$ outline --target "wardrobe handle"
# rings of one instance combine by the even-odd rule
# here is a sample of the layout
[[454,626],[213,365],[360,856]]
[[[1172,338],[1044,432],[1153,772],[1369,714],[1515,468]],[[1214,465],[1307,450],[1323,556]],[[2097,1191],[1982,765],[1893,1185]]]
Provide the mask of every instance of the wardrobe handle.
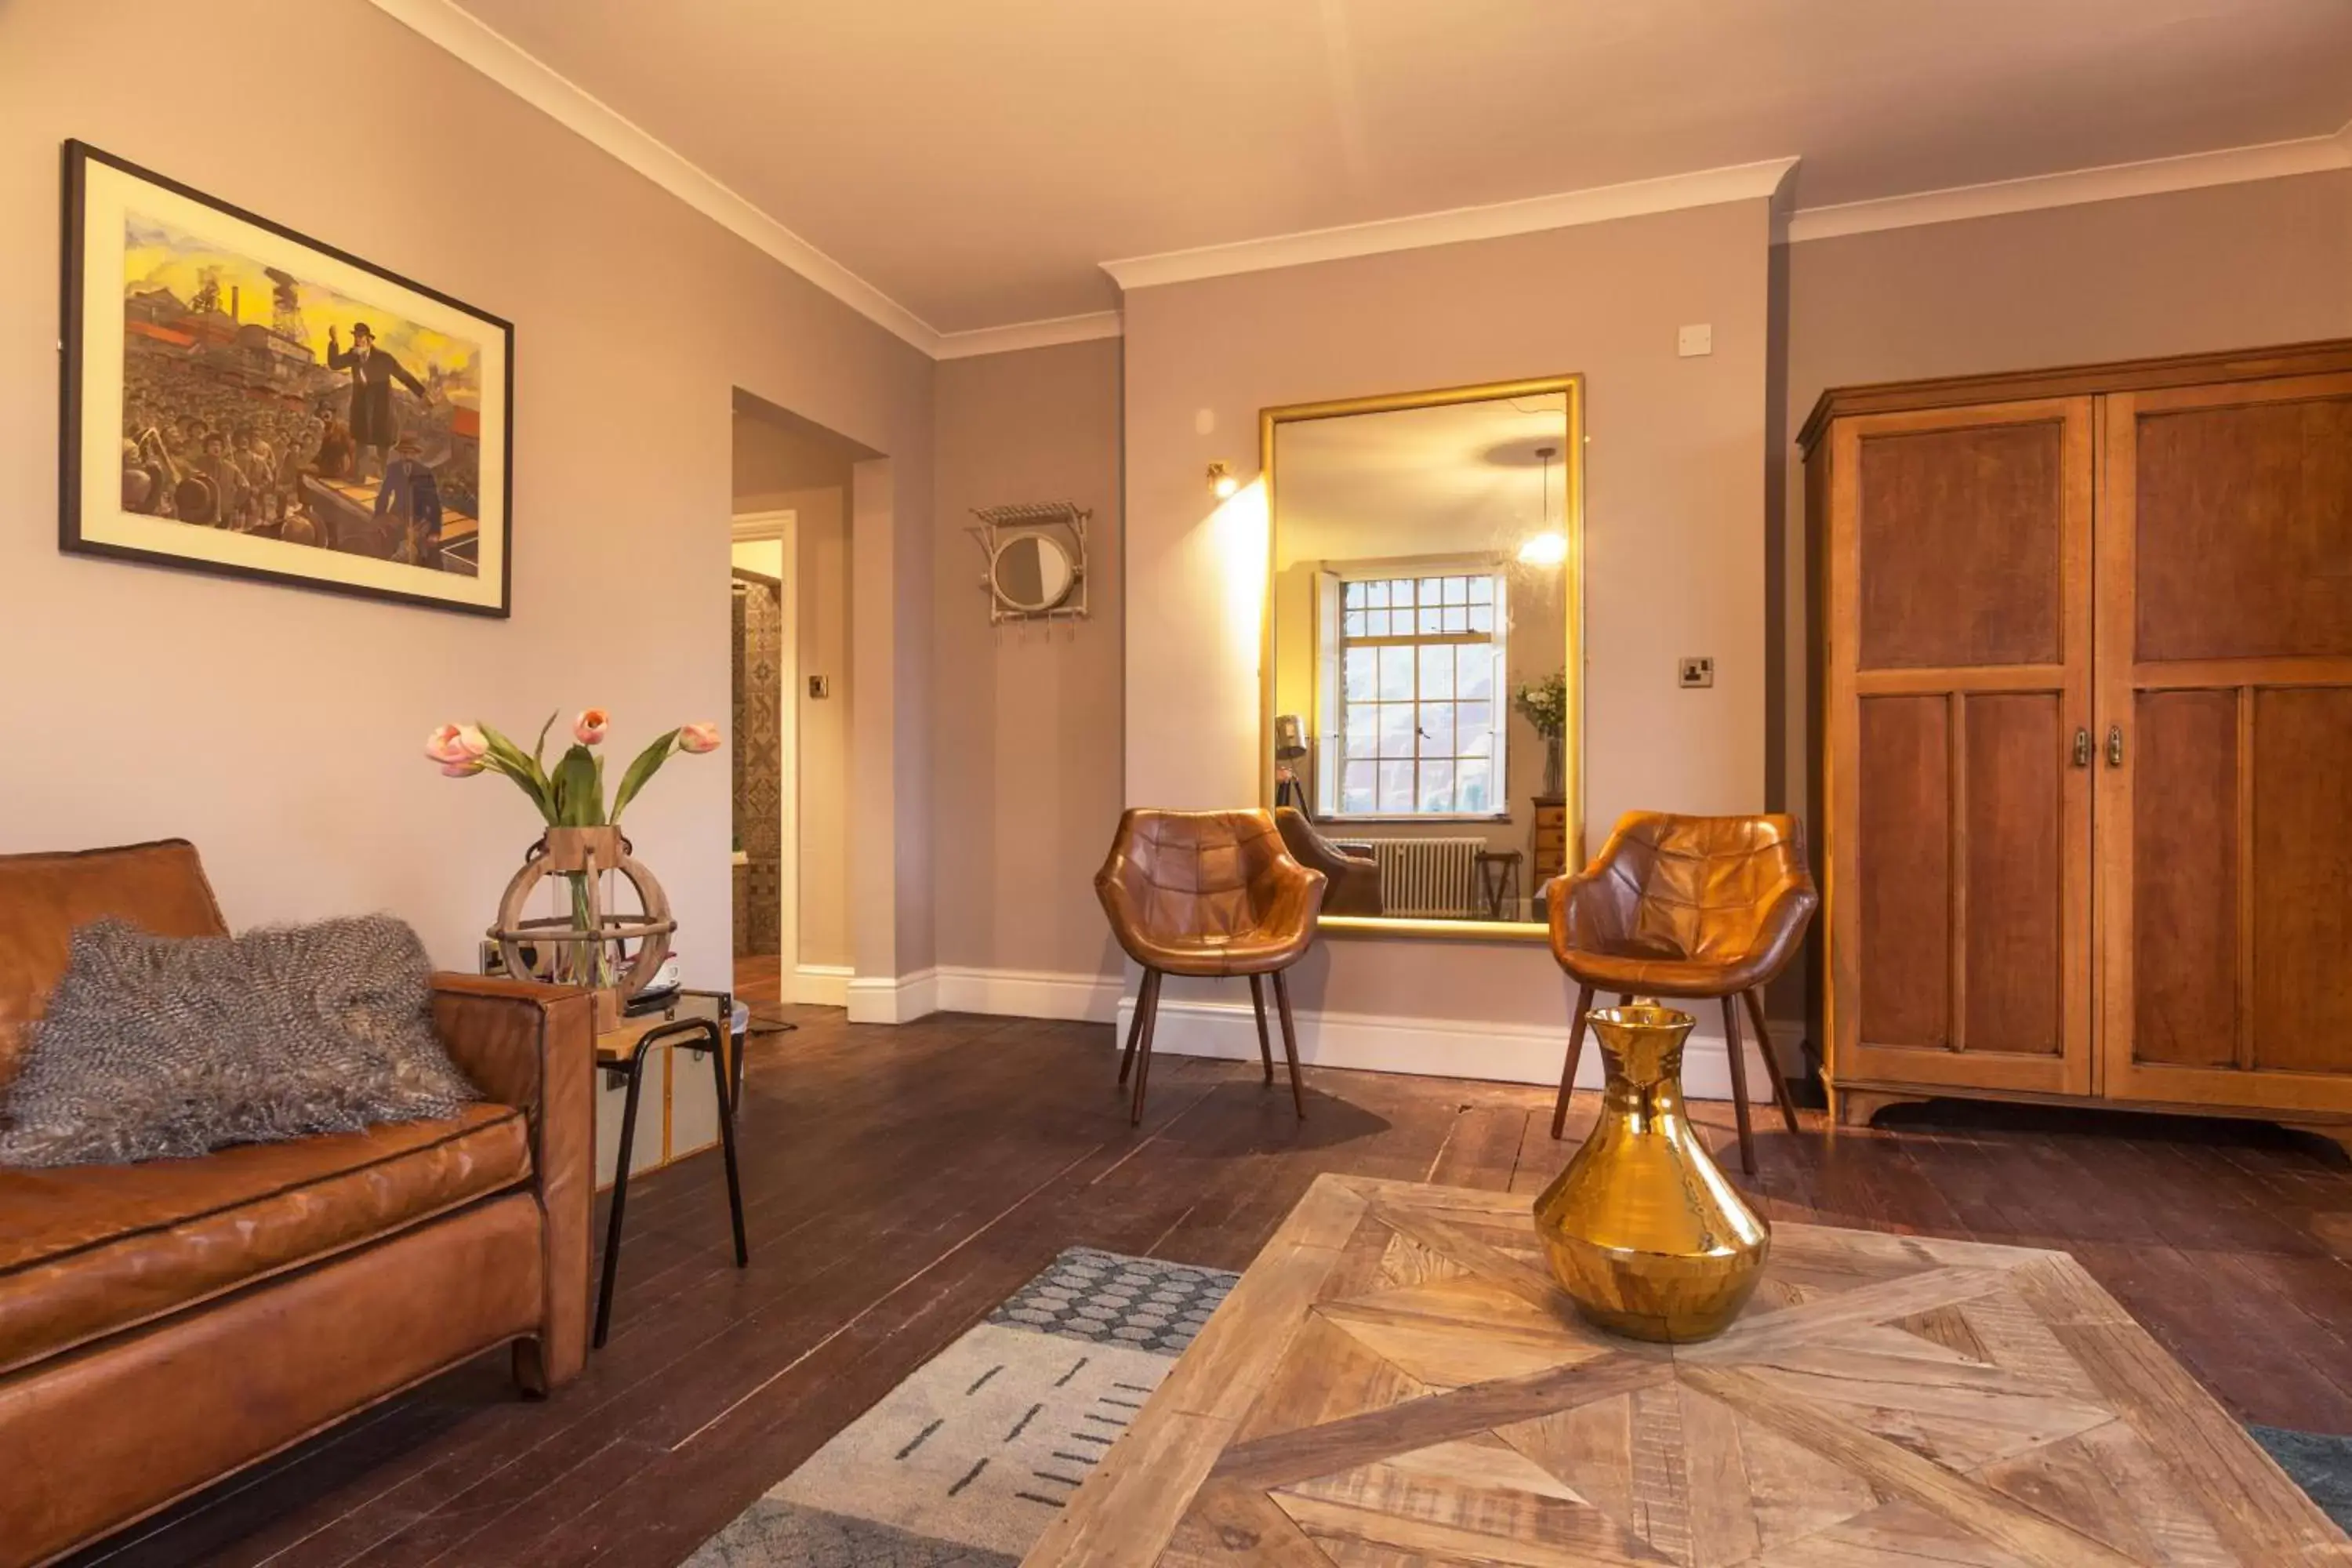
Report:
[[2092,762],[2093,743],[2090,732],[2086,727],[2078,727],[2074,733],[2073,747],[2073,765],[2077,768],[2087,768]]
[[2119,724],[2111,724],[2106,737],[2105,751],[2106,765],[2111,768],[2121,768],[2124,758],[2124,740],[2122,731]]

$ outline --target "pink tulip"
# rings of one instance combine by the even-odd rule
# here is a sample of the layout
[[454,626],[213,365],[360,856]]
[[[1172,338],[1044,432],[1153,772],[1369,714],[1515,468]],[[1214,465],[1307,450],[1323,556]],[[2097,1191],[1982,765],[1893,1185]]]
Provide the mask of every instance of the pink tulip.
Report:
[[681,751],[697,754],[711,752],[721,745],[720,727],[713,721],[684,724],[678,731],[678,746]]
[[478,761],[468,763],[453,762],[442,764],[440,771],[446,777],[464,777],[472,776],[485,770],[487,763]]
[[481,731],[474,725],[443,724],[430,734],[425,752],[428,759],[447,767],[459,764],[471,764],[475,772],[488,751],[488,744]]
[[575,740],[583,745],[597,745],[604,740],[609,723],[609,715],[606,710],[593,707],[582,711],[576,719],[573,730]]

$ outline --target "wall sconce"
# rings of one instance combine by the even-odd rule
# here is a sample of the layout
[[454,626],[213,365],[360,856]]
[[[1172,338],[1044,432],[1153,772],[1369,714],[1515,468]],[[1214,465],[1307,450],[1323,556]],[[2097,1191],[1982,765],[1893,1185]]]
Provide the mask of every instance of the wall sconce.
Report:
[[1230,499],[1240,488],[1239,481],[1230,469],[1226,462],[1220,460],[1209,463],[1206,472],[1208,486],[1213,497],[1220,500]]
[[1517,560],[1524,564],[1546,568],[1560,566],[1567,559],[1568,546],[1564,534],[1555,531],[1547,531],[1532,535],[1524,542],[1517,553]]

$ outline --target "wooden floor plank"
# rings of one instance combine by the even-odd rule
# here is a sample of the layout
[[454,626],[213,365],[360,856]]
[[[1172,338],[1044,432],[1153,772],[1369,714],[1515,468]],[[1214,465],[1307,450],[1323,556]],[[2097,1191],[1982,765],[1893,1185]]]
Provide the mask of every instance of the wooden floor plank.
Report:
[[[740,991],[760,1016],[795,1021],[795,1032],[756,1036],[748,1055],[742,1157],[752,1268],[731,1268],[719,1162],[699,1155],[634,1184],[613,1339],[581,1381],[543,1405],[515,1400],[498,1358],[486,1358],[80,1558],[82,1565],[335,1568],[356,1562],[561,1562],[592,1538],[597,1563],[673,1563],[1066,1246],[1087,1245],[1237,1269],[1250,1262],[1317,1175],[1328,1171],[1534,1194],[1561,1169],[1593,1121],[1597,1096],[1576,1096],[1565,1142],[1549,1138],[1550,1089],[1309,1070],[1307,1121],[1248,1064],[1170,1057],[1156,1062],[1146,1126],[1129,1130],[1109,1026],[945,1015],[895,1028],[845,1024],[839,1011],[777,1005],[754,979]],[[1771,1217],[2072,1249],[2236,1419],[2352,1434],[2345,1352],[2352,1332],[2352,1173],[2332,1150],[2256,1124],[2098,1118],[1941,1105],[1890,1112],[1890,1129],[1830,1134],[1810,1111],[1803,1138],[1759,1137],[1760,1173],[1738,1179]],[[1729,1148],[1729,1107],[1695,1101],[1692,1114],[1712,1147]],[[720,1442],[686,1438],[749,1395]]]

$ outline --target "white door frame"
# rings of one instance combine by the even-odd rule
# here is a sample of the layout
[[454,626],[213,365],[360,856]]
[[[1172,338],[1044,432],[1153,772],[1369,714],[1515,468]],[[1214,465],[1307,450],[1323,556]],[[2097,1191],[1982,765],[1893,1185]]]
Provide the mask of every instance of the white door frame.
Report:
[[800,848],[798,796],[799,707],[798,611],[801,586],[796,510],[788,509],[734,514],[730,524],[733,542],[781,541],[783,565],[779,670],[780,803],[779,952],[780,995],[784,1002],[824,1002],[840,1006],[845,997],[811,994],[814,990],[845,991],[845,975],[826,984],[827,976],[805,974],[799,964],[798,922]]

